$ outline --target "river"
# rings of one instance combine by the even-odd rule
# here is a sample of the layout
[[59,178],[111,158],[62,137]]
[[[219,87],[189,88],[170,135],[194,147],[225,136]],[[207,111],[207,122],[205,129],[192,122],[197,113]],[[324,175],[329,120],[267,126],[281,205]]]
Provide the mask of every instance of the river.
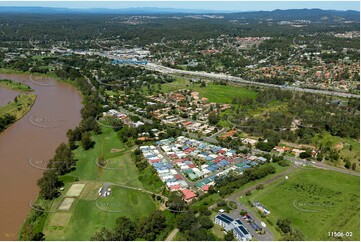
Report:
[[[81,119],[80,111],[82,107],[82,96],[75,88],[68,84],[58,83],[53,80],[45,78],[38,78],[27,75],[15,74],[0,74],[0,79],[9,79],[26,84],[32,88],[37,96],[36,100],[30,111],[23,117],[0,134],[0,240],[17,240],[17,233],[26,216],[30,209],[29,202],[35,200],[39,190],[36,184],[38,179],[41,177],[48,160],[52,158],[59,144],[67,141],[66,134],[68,129],[76,127],[79,123]],[[12,100],[16,92],[2,88],[0,93],[2,102],[2,105]]]
[[3,106],[14,100],[14,98],[20,94],[20,92],[14,90],[1,87],[0,88],[0,106]]

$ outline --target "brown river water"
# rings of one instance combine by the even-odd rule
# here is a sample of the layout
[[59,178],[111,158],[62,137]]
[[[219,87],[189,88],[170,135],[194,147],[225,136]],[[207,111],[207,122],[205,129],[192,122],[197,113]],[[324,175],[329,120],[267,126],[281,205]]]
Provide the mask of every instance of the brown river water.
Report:
[[[0,79],[9,79],[26,84],[32,88],[37,96],[37,99],[29,112],[24,117],[13,124],[0,134],[0,240],[17,240],[17,233],[26,216],[30,209],[30,203],[36,199],[39,190],[36,184],[38,179],[42,176],[47,163],[53,156],[59,144],[67,141],[66,134],[68,129],[76,127],[81,120],[80,111],[82,107],[82,96],[77,90],[68,84],[58,83],[50,79],[17,74],[0,74]],[[0,91],[0,105],[3,105],[13,100],[18,93],[13,91],[2,88]]]
[[14,100],[15,97],[21,93],[19,92],[14,90],[8,89],[1,87],[0,88],[0,106],[1,106],[5,105]]

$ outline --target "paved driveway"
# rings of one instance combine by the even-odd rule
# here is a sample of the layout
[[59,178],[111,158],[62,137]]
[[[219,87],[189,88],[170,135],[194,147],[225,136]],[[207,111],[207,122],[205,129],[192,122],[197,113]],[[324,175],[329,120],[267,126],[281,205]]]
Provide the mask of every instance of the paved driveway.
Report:
[[251,227],[249,223],[240,216],[240,212],[243,210],[247,211],[248,215],[250,215],[255,223],[262,228],[261,223],[262,221],[255,217],[253,213],[245,206],[239,202],[238,202],[234,200],[230,200],[226,199],[226,201],[233,201],[237,203],[237,209],[234,209],[230,211],[230,215],[234,218],[240,218],[244,226],[251,234],[251,235],[259,241],[274,241],[274,233],[267,228],[268,227],[264,228],[265,232],[263,235],[259,234]]

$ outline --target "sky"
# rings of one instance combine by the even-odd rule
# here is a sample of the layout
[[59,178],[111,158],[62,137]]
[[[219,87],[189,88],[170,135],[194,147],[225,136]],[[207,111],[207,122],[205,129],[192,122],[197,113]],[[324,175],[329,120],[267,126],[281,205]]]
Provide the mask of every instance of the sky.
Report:
[[49,7],[72,8],[108,8],[113,9],[137,7],[148,7],[167,8],[190,9],[220,10],[237,11],[254,11],[263,10],[288,9],[314,8],[340,10],[355,10],[360,11],[360,1],[278,1],[133,1],[57,1],[6,1],[0,0],[0,6],[38,6]]

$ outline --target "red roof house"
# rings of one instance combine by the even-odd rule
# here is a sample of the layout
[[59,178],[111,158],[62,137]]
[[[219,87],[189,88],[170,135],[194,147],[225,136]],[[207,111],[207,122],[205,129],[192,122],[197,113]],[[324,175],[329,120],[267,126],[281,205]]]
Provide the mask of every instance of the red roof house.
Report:
[[202,190],[206,192],[209,190],[209,186],[207,185],[205,185],[201,187]]
[[183,187],[180,185],[173,185],[175,186],[170,186],[170,190],[172,191],[176,191],[181,189]]
[[190,201],[194,198],[198,196],[191,190],[189,189],[185,189],[183,190],[182,191],[183,195],[183,199],[186,201]]

